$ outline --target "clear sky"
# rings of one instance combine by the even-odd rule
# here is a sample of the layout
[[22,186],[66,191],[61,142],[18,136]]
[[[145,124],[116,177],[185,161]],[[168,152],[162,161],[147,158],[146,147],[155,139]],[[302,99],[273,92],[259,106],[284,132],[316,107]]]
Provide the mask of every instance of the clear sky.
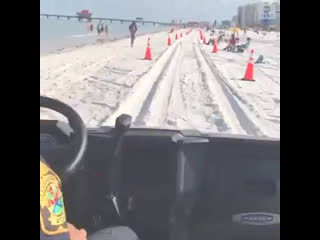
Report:
[[215,20],[231,20],[232,16],[236,14],[237,7],[242,4],[254,1],[255,0],[40,0],[40,12],[47,13],[74,14],[83,9],[88,9],[92,11],[96,17],[129,18],[142,17],[147,20],[164,21],[169,21],[172,19],[181,19],[184,21],[197,20],[195,21],[204,20],[212,22]]

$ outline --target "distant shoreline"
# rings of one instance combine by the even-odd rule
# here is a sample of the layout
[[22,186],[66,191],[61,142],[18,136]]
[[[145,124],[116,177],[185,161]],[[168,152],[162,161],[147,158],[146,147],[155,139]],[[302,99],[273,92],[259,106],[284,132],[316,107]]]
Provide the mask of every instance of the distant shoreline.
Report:
[[[64,52],[68,52],[88,46],[92,46],[100,44],[104,44],[110,42],[112,42],[128,38],[128,40],[130,36],[128,35],[121,37],[115,37],[105,38],[105,35],[101,38],[99,38],[97,34],[93,36],[88,36],[86,40],[82,41],[78,41],[78,43],[76,39],[71,40],[70,39],[66,40],[60,40],[66,44],[61,43],[61,46],[58,46],[45,49],[47,47],[42,47],[45,48],[41,50],[41,40],[40,43],[40,57],[46,56],[54,54],[59,54]],[[144,36],[150,34],[152,34],[162,32],[167,30],[165,29],[161,29],[146,33],[137,34],[137,36]],[[70,40],[70,41],[68,44],[67,42]]]

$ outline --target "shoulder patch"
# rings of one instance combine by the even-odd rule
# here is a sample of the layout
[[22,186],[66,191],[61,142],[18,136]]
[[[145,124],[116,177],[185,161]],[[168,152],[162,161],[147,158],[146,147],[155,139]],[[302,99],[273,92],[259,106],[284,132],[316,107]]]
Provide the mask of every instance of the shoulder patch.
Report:
[[45,164],[40,160],[40,227],[43,232],[48,235],[54,235],[63,233],[68,232],[66,217],[64,206],[63,197],[61,190],[61,184],[60,180],[56,174]]

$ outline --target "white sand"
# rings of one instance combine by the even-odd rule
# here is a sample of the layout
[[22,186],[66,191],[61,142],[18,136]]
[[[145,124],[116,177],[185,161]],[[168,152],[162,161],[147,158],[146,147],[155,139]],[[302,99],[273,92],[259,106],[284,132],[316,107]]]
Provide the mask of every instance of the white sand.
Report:
[[[248,50],[243,53],[235,53],[220,51],[226,44],[220,44],[218,54],[212,54],[212,46],[203,46],[206,52],[210,57],[212,61],[219,71],[237,99],[243,106],[249,116],[265,135],[275,137],[280,137],[280,34],[272,32],[266,35],[258,34],[248,31],[246,35],[240,35],[241,42],[245,42],[245,37],[250,37],[252,42]],[[254,59],[256,60],[259,55],[264,55],[265,64],[254,64],[254,76],[255,82],[238,81],[243,78],[250,54],[252,48],[254,51]]]
[[[146,50],[148,35],[138,37],[134,48],[130,48],[130,39],[125,39],[100,45],[92,45],[59,54],[54,54],[40,57],[40,94],[56,98],[69,104],[75,108],[80,114],[87,124],[93,120],[99,121],[109,116],[123,99],[140,77],[148,71],[159,57],[166,49],[167,33],[164,32],[150,35],[153,59],[153,61],[147,61],[143,60]],[[51,113],[46,117],[53,117]]]
[[[265,36],[247,32],[248,36],[252,37],[252,47],[256,50],[255,57],[262,53],[267,63],[262,65],[255,65],[255,74],[256,82],[243,82],[236,80],[243,77],[249,53],[238,54],[221,51],[223,44],[219,48],[218,54],[211,53],[213,47],[199,44],[197,29],[186,37],[183,29],[184,37],[176,41],[172,37],[173,43],[172,47],[167,47],[167,39],[168,33],[164,32],[138,37],[134,48],[129,47],[129,39],[125,39],[100,45],[93,45],[61,53],[40,57],[40,94],[56,98],[69,104],[77,110],[88,126],[113,125],[115,118],[122,113],[127,113],[133,116],[136,126],[142,126],[164,128],[191,128],[209,132],[226,132],[238,134],[251,134],[246,131],[246,123],[237,119],[239,110],[234,108],[240,108],[247,120],[253,123],[258,130],[254,135],[263,135],[275,137],[280,137],[280,40],[278,35],[273,33]],[[148,37],[151,37],[151,42],[153,61],[143,60]],[[229,102],[221,84],[226,84],[237,106]],[[205,59],[209,59],[223,79],[216,78]],[[42,118],[57,118],[55,114],[41,109],[40,114]]]

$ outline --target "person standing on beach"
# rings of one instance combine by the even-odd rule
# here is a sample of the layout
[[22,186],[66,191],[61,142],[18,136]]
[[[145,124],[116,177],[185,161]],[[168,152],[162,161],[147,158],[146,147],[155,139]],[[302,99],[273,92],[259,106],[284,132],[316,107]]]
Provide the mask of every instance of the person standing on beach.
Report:
[[108,37],[109,30],[108,29],[108,25],[106,23],[105,28],[106,37]]
[[134,45],[134,42],[136,37],[136,33],[138,29],[137,26],[136,22],[133,21],[129,27],[130,34],[131,40],[131,47],[135,46]]
[[101,22],[99,22],[98,26],[97,24],[97,28],[98,36],[99,36],[101,32]]

